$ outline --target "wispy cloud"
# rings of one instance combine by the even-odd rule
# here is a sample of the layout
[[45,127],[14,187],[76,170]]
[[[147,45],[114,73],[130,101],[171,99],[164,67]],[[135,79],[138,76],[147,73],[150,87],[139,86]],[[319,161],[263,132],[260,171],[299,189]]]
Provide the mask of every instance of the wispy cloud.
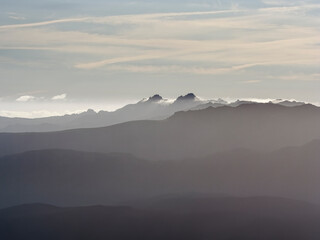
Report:
[[76,64],[75,67],[81,69],[93,69],[102,67],[106,65],[110,65],[112,64],[129,62],[147,60],[156,59],[161,58],[165,56],[168,56],[168,54],[162,54],[156,53],[158,54],[151,54],[138,56],[128,57],[116,58],[108,59],[96,62],[84,63],[80,64]]
[[62,116],[68,114],[75,114],[80,113],[85,111],[86,110],[67,111],[57,111],[39,110],[22,111],[8,110],[0,110],[0,116],[14,118],[14,117],[31,118],[40,118],[54,116]]
[[13,15],[8,17],[11,19],[18,20],[25,20],[25,17]]
[[60,94],[62,95],[57,95],[51,98],[51,100],[57,101],[58,100],[65,100],[67,98],[67,94]]
[[6,25],[2,25],[0,26],[0,30],[3,29],[12,29],[21,28],[36,27],[48,25],[61,23],[76,22],[84,22],[91,18],[72,18],[68,19],[62,19],[47,21],[31,23],[17,24]]
[[291,74],[279,76],[273,76],[269,77],[272,78],[287,81],[307,81],[305,82],[314,81],[320,81],[320,73],[313,73],[309,74],[303,73],[305,74],[298,73],[296,74]]
[[[285,84],[285,80],[310,82],[314,85],[319,79],[318,70],[320,51],[319,45],[320,33],[320,18],[313,13],[319,10],[320,4],[307,4],[303,1],[292,4],[286,1],[289,4],[279,5],[270,3],[270,7],[258,9],[240,9],[236,7],[225,11],[220,11],[142,14],[123,15],[102,17],[89,16],[32,22],[0,26],[0,50],[5,53],[0,61],[19,68],[37,70],[45,64],[54,69],[62,69],[72,76],[68,81],[71,85],[79,82],[77,77],[95,75],[95,79],[103,79],[106,75],[111,74],[122,79],[135,79],[146,74],[157,79],[160,74],[167,74],[168,79],[182,78],[190,76],[212,82],[228,80],[239,83],[237,87],[245,89],[247,84],[255,84],[259,85],[259,81],[265,83],[269,80]],[[100,85],[102,81],[92,81],[92,84]],[[163,85],[169,84],[169,80],[164,80]],[[55,99],[48,97],[48,101]]]
[[242,83],[249,84],[254,84],[259,83],[262,81],[260,80],[245,80],[247,81],[243,81]]
[[[67,99],[67,94],[64,93],[64,94],[57,95],[52,97],[53,98],[49,98],[42,96],[38,97],[30,95],[23,95],[17,98],[16,101],[19,102],[36,102],[34,101],[41,102],[59,101]],[[38,93],[43,91],[34,91],[34,93]]]
[[[107,16],[109,17],[90,17],[74,18],[58,19],[54,20],[37,22],[21,24],[16,24],[4,25],[0,26],[0,29],[6,29],[25,28],[43,26],[55,24],[74,22],[84,22],[99,23],[104,24],[102,23],[115,24],[128,23],[139,22],[143,22],[154,19],[173,17],[189,16],[212,15],[228,13],[236,12],[240,12],[240,10],[235,9],[231,10],[212,11],[200,12],[189,12],[167,13],[141,14],[136,15]],[[16,15],[10,15],[14,17],[19,17]]]
[[[243,70],[248,69],[259,66],[277,66],[283,64],[291,64],[293,65],[297,63],[294,61],[288,61],[286,62],[278,61],[269,62],[253,63],[239,65],[235,65],[226,67],[202,67],[171,65],[166,66],[152,65],[114,65],[108,66],[107,70],[119,71],[123,71],[141,73],[145,72],[146,73],[182,73],[186,74],[205,75],[219,75]],[[251,80],[247,81],[243,81],[243,83],[254,83],[261,82],[261,80]]]
[[34,96],[24,95],[26,96],[21,96],[15,100],[18,102],[27,102],[32,101],[36,99]]
[[216,75],[223,74],[225,73],[243,69],[248,68],[255,65],[243,65],[227,67],[223,68],[215,67],[192,67],[184,66],[172,65],[168,66],[150,65],[112,65],[114,66],[109,66],[108,69],[115,71],[124,71],[141,73],[145,72],[146,73],[181,73],[185,74],[206,75]]
[[11,19],[18,20],[24,20],[27,18],[15,12],[9,12],[7,13],[9,18]]

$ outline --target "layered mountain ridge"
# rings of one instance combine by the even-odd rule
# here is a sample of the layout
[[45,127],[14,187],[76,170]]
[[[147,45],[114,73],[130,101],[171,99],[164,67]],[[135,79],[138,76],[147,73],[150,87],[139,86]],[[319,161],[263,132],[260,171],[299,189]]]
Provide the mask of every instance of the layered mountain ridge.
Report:
[[[211,239],[260,239],[262,232],[266,239],[319,239],[320,199],[319,184],[320,158],[320,108],[311,104],[277,101],[273,103],[258,103],[240,100],[228,105],[221,100],[203,103],[192,93],[171,102],[157,95],[117,110],[117,117],[134,115],[146,119],[153,115],[153,120],[135,120],[97,128],[82,128],[51,132],[0,133],[0,209],[12,206],[16,207],[0,210],[0,238],[7,239],[113,239],[200,239],[204,237]],[[105,119],[111,119],[109,113],[99,113],[89,110],[81,114],[83,123],[96,123],[97,115],[105,125]],[[173,113],[163,119],[155,118],[169,111]],[[71,120],[79,123],[78,115],[67,116]],[[62,124],[65,118],[54,118]]]
[[37,133],[0,133],[0,156],[33,150],[56,148],[108,153],[113,152],[123,152],[135,155],[135,156],[152,160],[171,159],[179,159],[189,157],[202,157],[217,152],[243,148],[260,151],[270,151],[289,146],[297,146],[313,140],[320,138],[320,108],[307,104],[294,107],[287,107],[276,104],[267,103],[267,104],[255,103],[251,104],[243,104],[237,107],[225,106],[217,108],[210,107],[202,110],[194,111],[181,111],[164,120],[144,120],[128,122],[106,127],[68,130],[59,132]]
[[56,149],[31,151],[0,158],[0,208],[20,204],[39,202],[65,206],[73,206],[99,204],[120,204],[130,200],[150,198],[157,195],[186,194],[194,192],[217,195],[246,196],[276,196],[320,203],[320,194],[318,190],[320,163],[320,140],[315,140],[305,145],[297,147],[285,148],[269,153],[261,153],[244,149],[223,152],[200,158],[189,158],[172,161],[160,161],[156,162],[138,158],[131,155],[120,153],[112,153],[108,154]]
[[[0,132],[40,132],[57,131],[80,128],[91,128],[108,126],[129,121],[142,120],[161,120],[171,116],[176,112],[180,111],[197,110],[204,109],[208,107],[219,107],[228,105],[229,106],[236,107],[243,104],[254,103],[251,101],[244,101],[238,100],[235,102],[228,102],[222,99],[208,100],[201,99],[192,93],[187,93],[189,94],[179,96],[176,100],[168,100],[157,94],[133,104],[129,104],[113,112],[104,111],[96,112],[90,108],[85,112],[78,114],[31,119],[0,117]],[[287,106],[296,106],[303,105],[306,103],[276,99],[274,103]]]

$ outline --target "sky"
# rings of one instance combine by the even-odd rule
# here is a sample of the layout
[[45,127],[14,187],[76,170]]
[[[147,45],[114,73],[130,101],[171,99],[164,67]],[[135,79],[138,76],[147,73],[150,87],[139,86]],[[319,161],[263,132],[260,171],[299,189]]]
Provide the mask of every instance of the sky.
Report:
[[280,1],[270,0],[157,0],[28,0],[0,0],[0,116],[38,117],[83,111],[87,108],[113,110],[127,103],[139,100],[157,93],[167,98],[172,98],[191,92],[205,99],[225,98],[234,99],[248,98],[273,99],[293,99],[320,104],[320,2],[316,0],[284,0]]

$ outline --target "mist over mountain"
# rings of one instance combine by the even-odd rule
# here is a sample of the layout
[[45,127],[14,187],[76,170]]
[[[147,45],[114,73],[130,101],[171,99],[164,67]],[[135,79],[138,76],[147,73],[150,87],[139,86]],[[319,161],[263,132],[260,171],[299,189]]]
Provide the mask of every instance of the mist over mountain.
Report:
[[[31,119],[21,118],[16,118],[0,117],[0,132],[41,132],[58,131],[79,128],[88,128],[103,127],[130,121],[141,120],[161,120],[171,116],[177,111],[199,110],[211,107],[219,107],[227,105],[234,107],[244,104],[255,103],[251,101],[238,101],[229,103],[223,99],[209,100],[200,99],[192,93],[188,94],[179,96],[176,100],[168,100],[157,94],[133,104],[129,104],[113,112],[104,111],[96,112],[90,108],[85,112],[78,114]],[[303,105],[306,103],[277,99],[274,103],[286,106],[298,106]]]
[[261,153],[245,150],[236,150],[216,154],[202,158],[161,161],[156,162],[140,159],[128,154],[110,154],[90,153],[67,150],[45,150],[33,151],[0,158],[0,207],[36,202],[49,203],[62,206],[73,206],[103,204],[119,204],[138,199],[144,199],[160,195],[193,193],[224,194],[234,196],[276,196],[320,203],[320,194],[318,190],[320,163],[320,139],[300,147],[285,148],[274,152],[266,153]]
[[217,108],[209,108],[197,111],[178,112],[168,119],[157,121],[134,121],[101,128],[80,129],[48,133],[0,133],[0,156],[33,150],[56,148],[69,149],[94,152],[123,152],[132,154],[138,157],[154,160],[165,159],[179,159],[189,157],[200,157],[218,152],[242,148],[258,151],[270,151],[284,147],[301,145],[320,137],[320,109],[312,105],[305,105],[294,107],[287,107],[271,103],[263,104],[255,103],[251,104],[244,104],[237,107],[226,106]]
[[[320,165],[320,108],[310,104],[278,100],[266,104],[239,100],[229,104],[220,99],[213,101],[204,101],[190,93],[171,102],[158,95],[124,107],[114,112],[96,112],[92,110],[76,115],[48,118],[44,124],[41,119],[15,119],[26,125],[16,125],[17,129],[36,128],[47,132],[0,133],[0,208],[8,208],[0,210],[0,238],[14,240],[27,239],[131,239],[226,239],[281,239],[317,240],[320,236],[320,193],[318,189]],[[56,126],[65,126],[66,121],[71,128],[80,128],[55,132]],[[106,120],[111,121],[128,121],[106,127]],[[93,128],[98,123],[105,127]],[[13,119],[3,119],[11,124]]]
[[129,121],[137,120],[158,119],[164,119],[172,115],[177,111],[187,110],[208,101],[201,100],[193,94],[188,94],[184,96],[180,96],[174,101],[170,101],[161,97],[161,96],[157,94],[153,96],[133,104],[129,104],[113,112],[104,111],[96,112],[91,109],[84,113],[69,115],[34,119],[12,118],[0,118],[0,132],[38,132],[55,131],[78,128],[85,128],[102,127]]

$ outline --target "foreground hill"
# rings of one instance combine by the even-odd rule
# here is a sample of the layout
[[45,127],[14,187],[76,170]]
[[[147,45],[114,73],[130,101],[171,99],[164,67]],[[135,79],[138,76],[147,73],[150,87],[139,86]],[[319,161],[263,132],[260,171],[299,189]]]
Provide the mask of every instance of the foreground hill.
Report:
[[280,240],[284,239],[297,240],[316,240],[320,238],[320,207],[313,205],[287,199],[258,197],[252,198],[243,198],[223,197],[219,198],[179,197],[181,198],[161,199],[155,203],[137,207],[107,207],[101,206],[66,208],[60,208],[48,205],[38,204],[26,205],[0,210],[0,238],[14,240],[27,239],[40,240],[44,239],[49,240],[73,240],[90,239],[95,240],[106,239],[121,240],[148,239],[187,240],[210,239],[220,240],[239,239],[267,239]]
[[283,147],[301,145],[320,137],[320,108],[310,105],[305,105],[294,107],[288,107],[272,104],[247,104],[236,107],[229,107],[209,108],[197,111],[179,112],[168,119],[160,121],[137,121],[125,123],[103,128],[70,130],[61,132],[43,133],[0,133],[0,156],[32,150],[47,149],[53,148],[68,149],[96,152],[126,152],[149,160],[158,159],[175,159],[204,156],[217,152],[240,148],[262,151],[274,150]]
[[142,160],[126,154],[105,154],[78,152],[67,150],[48,150],[34,151],[0,158],[0,207],[36,202],[50,203],[60,205],[80,205],[115,204],[135,199],[144,198],[165,194],[199,192],[214,194],[221,193],[238,196],[275,196],[312,201],[320,204],[320,193],[319,189],[320,175],[320,141],[314,141],[304,146],[292,148],[286,148],[270,153],[260,153],[244,150],[231,151],[202,158],[176,161],[161,161],[157,162]]

